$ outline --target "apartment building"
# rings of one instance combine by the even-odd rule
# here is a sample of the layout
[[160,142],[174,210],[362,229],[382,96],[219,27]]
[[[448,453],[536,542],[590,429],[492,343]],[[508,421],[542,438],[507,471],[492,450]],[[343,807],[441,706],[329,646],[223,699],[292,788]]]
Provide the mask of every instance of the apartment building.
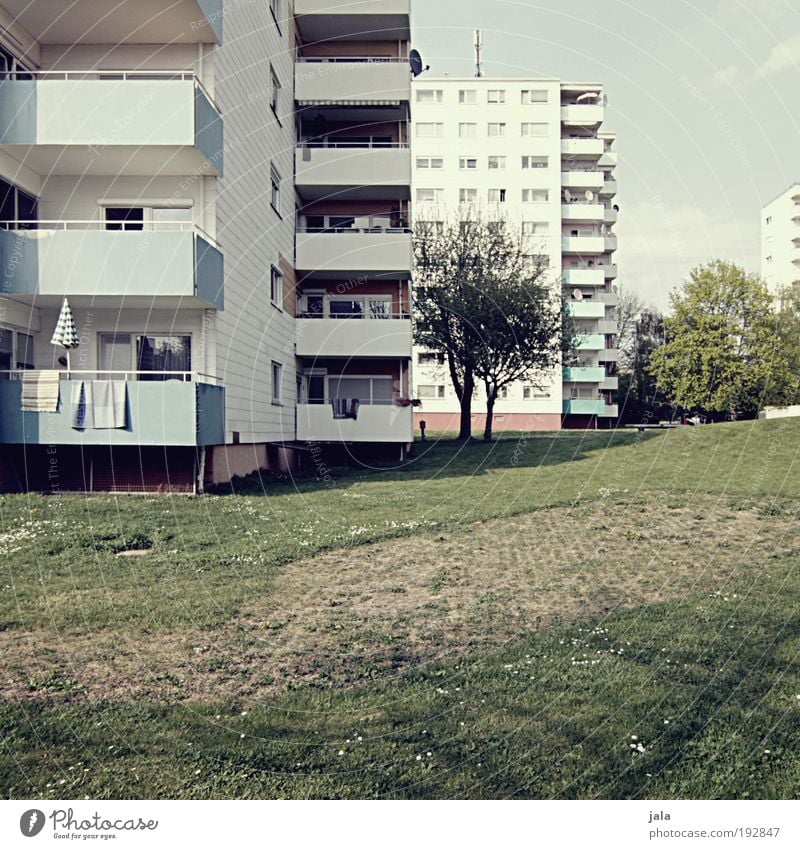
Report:
[[761,274],[771,291],[775,294],[790,288],[800,287],[800,183],[795,183],[777,197],[763,207],[761,221]]
[[[4,196],[0,243],[3,274],[0,295],[0,486],[39,489],[195,489],[262,469],[288,468],[309,454],[310,443],[374,443],[398,452],[412,440],[411,410],[407,406],[411,337],[409,318],[410,236],[405,225],[410,187],[407,134],[410,94],[408,1],[378,0],[367,5],[306,0],[251,3],[193,0],[117,4],[96,22],[96,4],[78,0],[66,10],[54,0],[0,0],[0,167]],[[65,300],[69,301],[80,345],[70,352],[50,343]]]
[[[605,98],[600,84],[569,83],[554,79],[467,77],[431,77],[424,75],[413,84],[414,113],[412,151],[414,211],[417,219],[436,220],[457,216],[467,207],[487,218],[504,217],[520,229],[533,263],[544,259],[551,287],[566,287],[579,338],[578,362],[540,380],[510,385],[495,406],[495,429],[554,430],[564,427],[589,428],[610,426],[616,416],[617,364],[614,281],[616,277],[614,225],[617,219],[614,134],[601,131],[605,116]],[[414,350],[415,394],[424,404],[417,416],[432,430],[457,430],[459,405],[439,351]],[[485,394],[479,389],[473,404],[473,421],[476,428],[485,422]]]

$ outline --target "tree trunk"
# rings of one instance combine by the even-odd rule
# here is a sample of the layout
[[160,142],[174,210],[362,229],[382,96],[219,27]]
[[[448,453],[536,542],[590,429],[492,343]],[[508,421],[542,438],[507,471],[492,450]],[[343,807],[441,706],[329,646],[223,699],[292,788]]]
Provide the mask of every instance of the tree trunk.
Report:
[[493,421],[493,414],[496,397],[496,392],[487,392],[486,419],[483,440],[488,441],[492,441]]
[[467,371],[464,376],[462,391],[462,395],[460,401],[460,418],[459,439],[464,440],[471,440],[472,432],[471,411],[473,394],[475,385],[473,376],[471,372]]

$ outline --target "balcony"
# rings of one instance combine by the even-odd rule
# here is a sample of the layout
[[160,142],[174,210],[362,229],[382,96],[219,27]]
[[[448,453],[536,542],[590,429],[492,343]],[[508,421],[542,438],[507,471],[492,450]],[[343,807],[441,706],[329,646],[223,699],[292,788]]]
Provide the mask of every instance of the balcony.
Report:
[[601,287],[605,285],[605,279],[603,267],[583,267],[579,268],[573,267],[564,268],[563,275],[563,280],[565,285],[570,286],[594,286]]
[[600,333],[607,335],[617,335],[619,328],[617,321],[613,319],[607,319],[603,318],[598,322],[597,331]]
[[606,380],[606,372],[605,368],[599,367],[570,367],[563,369],[563,381],[566,383],[575,382],[600,383]]
[[616,263],[609,263],[601,266],[606,280],[611,279],[615,279],[618,275],[618,269]]
[[344,0],[294,0],[294,11],[297,28],[305,41],[318,41],[326,39],[361,40],[367,37],[371,40],[410,41],[410,0]]
[[605,377],[602,382],[600,386],[601,391],[614,391],[618,390],[619,386],[619,380],[616,376],[614,377]]
[[2,7],[41,44],[71,45],[78,44],[122,44],[221,43],[223,38],[223,0],[182,0],[166,4],[161,0],[138,0],[126,3],[103,3],[100,11],[96,0],[72,0],[66,14],[63,0],[3,0]]
[[562,253],[594,254],[601,253],[605,250],[605,241],[603,236],[562,236]]
[[[83,380],[89,381],[98,377],[98,373],[71,372],[71,379],[60,381],[60,403],[57,413],[21,411],[22,379],[0,380],[0,444],[56,445],[171,446],[190,446],[223,444],[225,440],[225,391],[223,386],[198,381],[199,376],[187,374],[170,380],[126,380],[127,407],[125,428],[76,430],[73,426],[72,389]],[[104,374],[104,378],[114,379],[115,374]],[[120,374],[121,380],[132,375]],[[17,372],[11,376],[18,377],[23,373]]]
[[347,358],[356,357],[373,358],[410,358],[412,345],[412,323],[410,317],[398,317],[382,319],[333,319],[317,318],[299,319],[296,324],[296,354],[300,357],[329,358]]
[[338,142],[336,146],[320,147],[301,146],[296,149],[295,162],[296,188],[301,198],[307,201],[333,197],[339,200],[408,200],[410,196],[411,172],[411,158],[408,146],[382,147],[348,146],[346,142]]
[[220,177],[223,170],[223,120],[210,98],[192,73],[160,72],[108,72],[116,79],[100,79],[97,71],[40,72],[31,80],[0,80],[0,149],[42,175],[118,176],[181,175],[203,174]]
[[333,418],[333,412],[330,404],[299,404],[297,408],[297,438],[302,441],[323,442],[409,443],[413,441],[413,408],[393,405],[361,405],[357,420],[347,419],[341,420]]
[[597,299],[609,307],[616,307],[619,302],[619,295],[615,292],[605,291],[598,294]]
[[604,241],[604,252],[610,253],[616,251],[618,246],[618,241],[617,236],[612,234],[605,236]]
[[604,176],[603,172],[595,170],[572,170],[570,171],[562,171],[561,176],[562,187],[567,188],[573,188],[598,190],[604,185]]
[[598,126],[603,122],[605,109],[602,105],[586,104],[573,104],[561,107],[561,122],[567,125],[578,126]]
[[377,276],[393,279],[410,277],[412,266],[411,231],[405,228],[392,228],[376,231],[351,228],[332,232],[302,231],[297,232],[296,256],[297,270],[308,277],[338,279],[342,277]]
[[600,204],[572,202],[574,203],[562,204],[561,209],[562,220],[567,222],[576,221],[587,221],[602,222],[604,217],[604,207]]
[[606,416],[607,406],[604,399],[599,398],[595,399],[565,399],[562,403],[563,415],[585,415]]
[[600,334],[576,334],[576,350],[591,350],[600,351],[605,348],[605,336]]
[[597,164],[601,167],[615,168],[618,164],[618,155],[616,151],[610,150],[604,150],[604,151]]
[[618,210],[611,208],[605,208],[603,219],[603,222],[607,224],[613,224],[617,223],[618,217]]
[[592,138],[584,138],[572,139],[568,138],[561,141],[561,146],[562,158],[587,159],[597,159],[603,154],[604,148],[604,143],[602,139]]
[[586,318],[603,319],[605,315],[605,304],[599,301],[590,300],[574,301],[568,302],[568,310],[570,315],[575,318]]
[[604,180],[603,186],[601,187],[599,192],[601,196],[611,197],[617,195],[617,181],[613,179],[609,180]]
[[322,107],[329,105],[335,107],[354,105],[381,107],[396,107],[410,100],[411,88],[409,64],[406,59],[384,59],[377,57],[357,60],[353,57],[310,57],[296,61],[295,66],[295,98],[299,105]]
[[221,251],[203,234],[186,224],[186,231],[166,230],[114,231],[101,229],[103,222],[74,221],[56,222],[40,221],[35,230],[0,230],[0,261],[5,269],[4,294],[37,306],[57,305],[64,296],[85,296],[103,304],[151,305],[154,298],[165,298],[164,306],[223,309],[224,300],[224,260]]
[[[619,350],[615,348],[608,349],[604,348],[598,353],[598,361],[605,363],[609,363],[618,362],[619,358]],[[603,339],[606,337],[599,337]]]

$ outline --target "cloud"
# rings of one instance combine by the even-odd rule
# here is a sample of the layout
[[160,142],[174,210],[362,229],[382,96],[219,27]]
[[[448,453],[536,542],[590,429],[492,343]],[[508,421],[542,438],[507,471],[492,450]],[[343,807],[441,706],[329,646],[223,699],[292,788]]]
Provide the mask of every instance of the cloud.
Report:
[[744,266],[748,272],[759,272],[760,258],[759,214],[745,220],[738,219],[730,209],[697,206],[689,202],[668,203],[656,197],[652,201],[623,207],[616,230],[619,236],[619,249],[616,256],[619,267],[619,282],[660,308],[668,306],[670,292],[680,285],[694,267],[716,258],[722,258]]
[[715,87],[721,87],[752,83],[761,79],[773,77],[789,69],[800,70],[800,32],[787,38],[773,47],[766,59],[756,66],[755,70],[748,72],[736,65],[731,65],[715,71],[711,78],[711,84]]

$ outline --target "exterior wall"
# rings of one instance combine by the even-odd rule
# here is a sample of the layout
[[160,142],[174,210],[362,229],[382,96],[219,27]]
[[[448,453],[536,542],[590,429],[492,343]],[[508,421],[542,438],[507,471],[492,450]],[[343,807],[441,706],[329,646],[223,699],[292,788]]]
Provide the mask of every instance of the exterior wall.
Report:
[[776,294],[782,290],[791,287],[800,287],[800,183],[796,183],[762,209],[761,226],[761,274],[771,291]]
[[[493,419],[493,429],[494,433],[510,431],[559,431],[562,426],[562,418],[560,414],[552,413],[533,413],[529,414],[516,412],[509,413],[495,412]],[[459,430],[460,422],[459,412],[433,412],[415,411],[414,416],[414,423],[415,431],[419,434],[420,422],[425,420],[427,433],[441,431],[450,432]],[[483,430],[486,422],[486,412],[473,414],[471,418],[473,431]]]
[[[232,443],[234,431],[242,443],[293,441],[295,436],[296,367],[294,353],[294,319],[291,312],[274,307],[270,300],[270,269],[283,261],[294,266],[294,204],[293,181],[295,133],[292,93],[294,66],[294,32],[290,21],[277,25],[267,3],[230,4],[225,10],[225,42],[217,51],[215,96],[225,120],[226,146],[226,172],[219,184],[217,203],[218,240],[226,255],[225,310],[215,316],[218,368],[225,376],[227,441]],[[271,404],[271,362],[283,364],[283,407]],[[277,212],[270,203],[270,164],[274,164],[282,180],[281,207]],[[277,116],[270,107],[270,66],[274,69],[282,87]]]

